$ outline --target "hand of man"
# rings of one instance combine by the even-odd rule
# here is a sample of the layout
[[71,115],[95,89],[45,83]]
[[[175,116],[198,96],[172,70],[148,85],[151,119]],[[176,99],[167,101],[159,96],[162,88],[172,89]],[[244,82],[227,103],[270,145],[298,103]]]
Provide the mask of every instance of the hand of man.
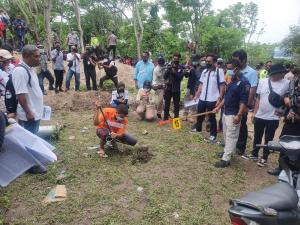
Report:
[[26,114],[27,121],[34,121],[35,120],[34,116],[31,111]]
[[111,136],[112,138],[116,138],[118,135],[116,133],[112,132],[111,131]]
[[101,106],[101,104],[99,100],[98,99],[95,103],[96,109],[99,109]]
[[190,100],[193,100],[194,98],[193,94],[192,96],[191,94],[189,97]]
[[237,125],[238,124],[240,123],[241,119],[241,115],[236,115],[233,120],[233,123]]
[[216,114],[217,113],[219,112],[220,108],[218,107],[215,108],[211,111]]

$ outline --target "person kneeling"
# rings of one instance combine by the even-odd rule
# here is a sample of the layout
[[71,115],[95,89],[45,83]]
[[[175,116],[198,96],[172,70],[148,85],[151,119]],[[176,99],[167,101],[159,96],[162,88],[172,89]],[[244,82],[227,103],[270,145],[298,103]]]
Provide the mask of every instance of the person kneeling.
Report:
[[250,87],[248,82],[241,74],[238,68],[238,63],[233,62],[234,67],[232,81],[227,87],[226,94],[225,92],[225,97],[220,104],[216,106],[216,108],[212,111],[217,112],[224,106],[223,125],[223,131],[225,143],[224,151],[221,155],[222,159],[215,164],[215,167],[219,168],[223,168],[229,166],[232,155],[236,149],[236,145],[239,135],[242,114],[246,111],[246,108],[248,100],[248,94]]
[[143,88],[140,88],[137,94],[137,96],[136,100],[138,103],[138,105],[136,111],[140,118],[145,120],[150,121],[154,120],[155,114],[155,108],[154,97],[155,93],[154,90],[152,90],[151,82],[146,80],[143,85]]
[[115,108],[103,108],[103,115],[101,109],[101,105],[99,101],[95,102],[96,110],[94,116],[94,124],[97,128],[97,135],[100,139],[100,147],[98,153],[100,157],[105,158],[107,157],[104,147],[106,142],[110,142],[114,145],[119,142],[133,146],[136,145],[137,141],[134,137],[127,133],[125,129],[128,122],[127,116],[128,114],[128,107],[123,104],[119,105]]

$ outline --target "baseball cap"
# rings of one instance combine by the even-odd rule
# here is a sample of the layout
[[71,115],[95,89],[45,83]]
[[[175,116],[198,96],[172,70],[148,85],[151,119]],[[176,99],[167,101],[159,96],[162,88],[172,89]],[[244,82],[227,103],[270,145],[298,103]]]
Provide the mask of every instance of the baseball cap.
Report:
[[13,59],[14,58],[9,51],[2,49],[0,49],[0,61],[5,61],[6,60]]

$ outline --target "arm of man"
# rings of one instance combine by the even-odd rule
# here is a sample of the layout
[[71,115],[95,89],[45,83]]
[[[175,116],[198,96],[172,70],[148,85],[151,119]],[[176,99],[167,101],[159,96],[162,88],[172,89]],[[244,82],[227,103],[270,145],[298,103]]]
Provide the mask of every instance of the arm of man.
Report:
[[26,117],[28,121],[33,121],[35,120],[34,116],[28,106],[26,98],[26,94],[18,94],[17,97],[19,103],[23,109],[26,114]]
[[96,101],[95,104],[95,111],[93,120],[94,122],[94,126],[98,126],[101,122],[101,118],[103,118],[103,116],[101,115],[99,115],[99,109],[100,105],[101,105],[99,101]]
[[246,111],[247,107],[245,103],[241,102],[239,108],[238,114],[234,117],[233,122],[235,124],[239,124],[241,120],[243,113]]

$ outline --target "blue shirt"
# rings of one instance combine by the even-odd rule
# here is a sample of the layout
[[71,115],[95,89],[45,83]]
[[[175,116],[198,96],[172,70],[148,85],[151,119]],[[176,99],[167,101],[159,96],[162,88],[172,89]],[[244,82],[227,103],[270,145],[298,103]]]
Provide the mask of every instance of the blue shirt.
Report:
[[241,74],[247,79],[251,87],[257,87],[258,83],[258,76],[257,71],[252,68],[248,65],[247,65],[245,69],[241,70]]
[[146,81],[147,80],[152,82],[153,78],[154,63],[153,65],[153,63],[149,61],[146,64],[145,62],[141,60],[136,64],[134,74],[134,80],[137,80],[138,88],[143,88],[144,81]]
[[241,79],[232,81],[227,87],[224,100],[224,106],[225,112],[224,110],[225,115],[237,115],[239,110],[240,104],[240,103],[244,103],[246,106],[248,102],[248,97],[249,93],[250,85],[246,78],[242,77],[239,78]]

